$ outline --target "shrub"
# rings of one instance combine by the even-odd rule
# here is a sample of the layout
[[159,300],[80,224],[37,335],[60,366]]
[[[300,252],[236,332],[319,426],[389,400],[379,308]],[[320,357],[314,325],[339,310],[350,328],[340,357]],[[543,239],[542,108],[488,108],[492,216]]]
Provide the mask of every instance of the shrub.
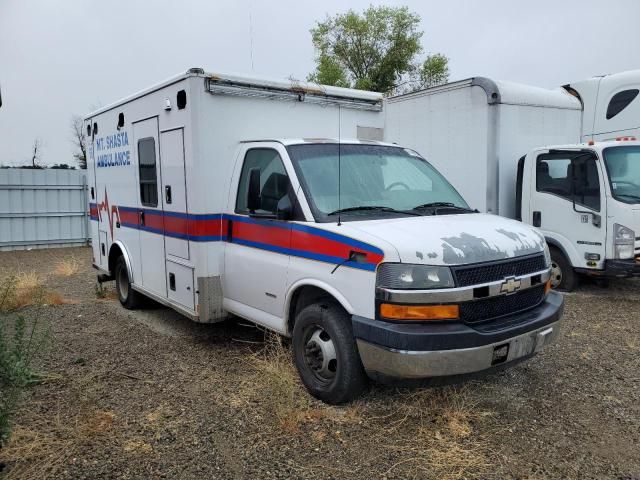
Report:
[[17,277],[10,277],[0,283],[0,447],[6,442],[9,436],[12,416],[18,404],[22,391],[30,384],[38,380],[33,369],[45,350],[46,344],[49,336],[47,329],[40,323],[40,307],[43,302],[33,302],[37,307],[30,312],[29,318],[17,310],[22,302],[16,301],[20,290]]

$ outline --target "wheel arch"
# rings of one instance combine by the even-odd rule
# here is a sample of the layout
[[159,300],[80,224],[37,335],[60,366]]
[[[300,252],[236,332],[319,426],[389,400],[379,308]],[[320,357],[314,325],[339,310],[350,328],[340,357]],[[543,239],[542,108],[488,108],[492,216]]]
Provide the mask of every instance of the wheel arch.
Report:
[[286,334],[290,336],[292,332],[297,312],[321,298],[329,298],[341,305],[348,314],[352,315],[354,311],[353,307],[343,295],[337,290],[326,283],[311,279],[304,279],[293,284],[290,288],[287,295],[285,305],[285,322]]
[[130,257],[128,251],[125,246],[121,241],[117,240],[111,246],[109,250],[108,263],[109,272],[113,275],[114,274],[115,264],[119,256],[121,256],[124,258],[127,269],[128,276],[132,284],[134,281],[133,271],[132,269]]
[[570,264],[571,265],[573,265],[572,259],[566,249],[559,240],[556,239],[545,235],[545,240],[549,248],[555,248],[559,250],[564,256]]

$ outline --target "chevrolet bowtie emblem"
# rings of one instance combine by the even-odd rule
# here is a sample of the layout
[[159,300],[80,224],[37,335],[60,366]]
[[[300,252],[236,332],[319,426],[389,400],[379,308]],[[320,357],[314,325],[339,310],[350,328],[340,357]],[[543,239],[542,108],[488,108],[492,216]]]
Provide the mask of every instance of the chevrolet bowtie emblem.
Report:
[[500,292],[502,293],[511,294],[519,290],[521,286],[521,281],[516,279],[515,277],[507,277],[501,285]]

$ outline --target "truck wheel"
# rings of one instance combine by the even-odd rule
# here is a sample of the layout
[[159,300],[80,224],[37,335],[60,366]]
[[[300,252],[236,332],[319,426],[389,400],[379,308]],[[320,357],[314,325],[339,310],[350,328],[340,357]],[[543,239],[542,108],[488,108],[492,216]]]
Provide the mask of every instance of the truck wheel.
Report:
[[554,289],[570,292],[576,287],[576,275],[571,265],[563,253],[558,248],[550,248],[551,262],[551,287]]
[[115,266],[115,274],[116,288],[121,305],[128,309],[135,309],[139,307],[142,302],[142,298],[140,294],[133,289],[129,278],[126,263],[123,256],[120,256],[117,260]]
[[350,316],[339,306],[332,302],[321,302],[309,305],[297,314],[293,331],[293,353],[295,363],[303,384],[312,395],[328,404],[340,404],[354,399],[360,395],[367,383],[367,378],[359,356],[353,335]]

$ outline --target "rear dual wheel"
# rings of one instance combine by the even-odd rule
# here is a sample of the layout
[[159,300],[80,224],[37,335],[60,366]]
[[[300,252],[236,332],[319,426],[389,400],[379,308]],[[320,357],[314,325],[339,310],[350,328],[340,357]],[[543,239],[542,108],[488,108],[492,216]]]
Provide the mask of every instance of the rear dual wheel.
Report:
[[142,303],[143,298],[142,295],[133,289],[124,257],[120,256],[117,260],[114,269],[114,273],[116,285],[116,289],[120,303],[127,309],[137,309]]

